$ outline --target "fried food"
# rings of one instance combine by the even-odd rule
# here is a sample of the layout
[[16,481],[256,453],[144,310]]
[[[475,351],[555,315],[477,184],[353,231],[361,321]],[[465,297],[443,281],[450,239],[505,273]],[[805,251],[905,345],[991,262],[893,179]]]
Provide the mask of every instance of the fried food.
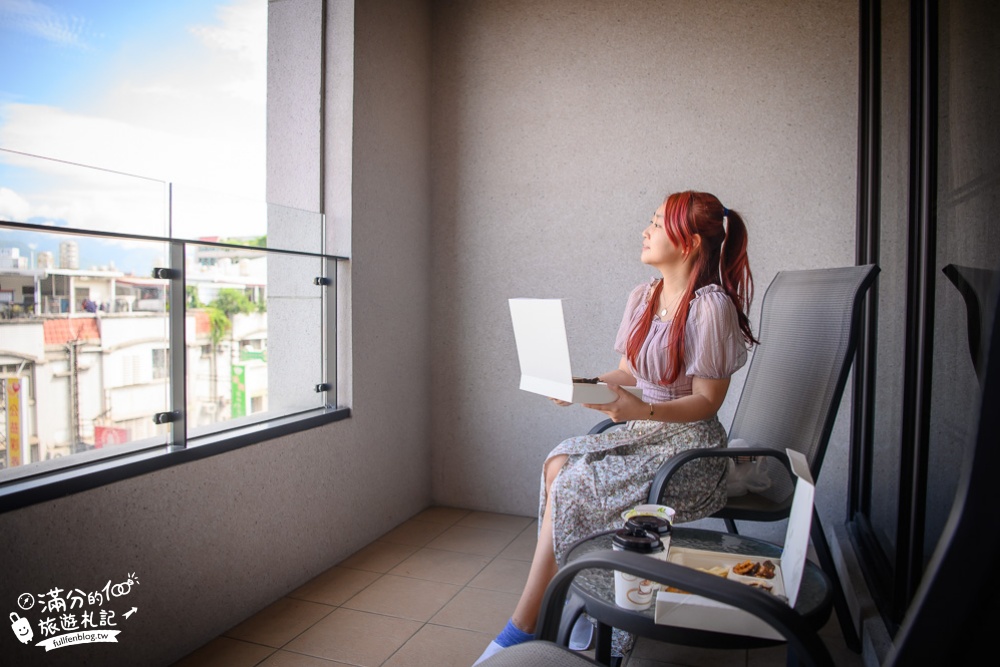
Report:
[[755,562],[750,560],[746,560],[732,567],[733,573],[742,576],[757,577],[767,579],[772,579],[775,575],[775,565],[772,561],[768,560],[761,562]]
[[[694,569],[710,574],[724,578],[728,578],[729,569],[722,565],[709,568],[703,568],[699,567]],[[666,584],[663,588],[664,591],[669,592],[685,594],[689,594],[689,592]]]

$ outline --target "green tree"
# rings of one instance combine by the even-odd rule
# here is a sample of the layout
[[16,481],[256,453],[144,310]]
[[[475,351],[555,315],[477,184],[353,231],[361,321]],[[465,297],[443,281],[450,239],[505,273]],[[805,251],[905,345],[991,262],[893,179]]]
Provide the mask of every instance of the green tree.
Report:
[[214,354],[214,348],[230,330],[232,325],[228,316],[220,309],[214,306],[210,306],[205,308],[209,318],[210,328],[210,335]]
[[208,306],[203,309],[208,314],[210,329],[211,353],[209,359],[210,372],[209,379],[209,388],[211,400],[218,405],[219,396],[218,377],[218,345],[232,328],[232,324],[228,316],[219,308],[212,306]]
[[231,288],[223,288],[219,290],[217,297],[208,305],[222,311],[229,319],[237,313],[248,314],[255,311],[256,307],[249,299],[243,291]]
[[238,350],[233,335],[232,318],[238,313],[247,314],[256,311],[256,306],[249,299],[244,291],[232,288],[223,288],[218,291],[217,297],[208,306],[225,313],[230,337],[230,351],[231,363],[236,363],[238,356]]
[[220,239],[220,243],[231,245],[266,248],[267,246],[267,235],[263,235],[258,237],[228,238]]
[[196,286],[192,285],[187,285],[186,288],[187,308],[192,309],[201,308],[204,306],[198,297],[198,290]]

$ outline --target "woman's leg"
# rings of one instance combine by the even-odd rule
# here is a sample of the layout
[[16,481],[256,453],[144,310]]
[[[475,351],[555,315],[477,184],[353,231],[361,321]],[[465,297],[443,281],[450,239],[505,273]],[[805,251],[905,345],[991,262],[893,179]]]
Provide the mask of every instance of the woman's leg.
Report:
[[568,458],[565,454],[548,459],[545,466],[546,501],[536,546],[529,572],[528,578],[512,617],[515,626],[528,633],[534,632],[546,588],[556,574],[557,568],[554,552],[552,514],[552,484]]
[[511,619],[495,640],[490,643],[475,664],[478,664],[503,648],[518,643],[530,640],[535,629],[544,592],[557,570],[554,552],[551,490],[553,482],[568,458],[565,454],[549,458],[544,467],[545,491],[545,504],[536,548],[525,587]]

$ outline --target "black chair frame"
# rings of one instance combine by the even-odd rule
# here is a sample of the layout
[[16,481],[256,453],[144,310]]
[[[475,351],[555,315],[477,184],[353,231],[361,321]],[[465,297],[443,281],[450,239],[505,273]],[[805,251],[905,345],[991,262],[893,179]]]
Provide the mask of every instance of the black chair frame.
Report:
[[601,551],[586,555],[566,565],[562,566],[546,590],[535,638],[564,644],[570,623],[564,613],[566,598],[575,575],[583,569],[608,569],[621,571],[682,589],[744,610],[762,619],[783,636],[787,642],[790,653],[803,665],[832,666],[833,662],[828,650],[804,618],[785,603],[767,593],[756,590],[748,586],[690,568],[628,552]]

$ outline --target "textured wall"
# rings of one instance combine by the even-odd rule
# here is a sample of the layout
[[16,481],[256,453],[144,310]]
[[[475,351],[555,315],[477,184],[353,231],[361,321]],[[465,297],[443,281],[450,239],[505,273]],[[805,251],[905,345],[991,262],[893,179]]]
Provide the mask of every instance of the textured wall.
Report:
[[[349,374],[352,415],[336,438],[351,444],[342,454],[357,468],[357,479],[341,494],[342,511],[347,509],[350,516],[336,519],[358,533],[379,535],[430,503],[429,394],[427,390],[430,360],[427,354],[430,324],[429,249],[430,242],[429,129],[429,20],[423,0],[378,0],[356,4],[355,31],[351,188],[350,328],[353,336]],[[334,208],[339,176],[328,168],[327,201]],[[336,151],[330,146],[345,139],[334,135],[339,129],[327,127],[327,155]],[[335,94],[328,74],[328,100]],[[338,12],[350,2],[333,3]],[[342,225],[333,224],[335,235]]]
[[[20,593],[79,587],[89,592],[136,572],[140,582],[127,599],[140,610],[125,623],[119,643],[74,647],[50,653],[17,645],[11,632],[0,634],[0,655],[17,654],[19,665],[157,666],[170,664],[427,506],[430,500],[429,477],[427,372],[429,191],[427,170],[428,136],[428,16],[423,2],[364,2],[355,14],[352,1],[328,2],[329,56],[350,52],[354,17],[359,38],[356,80],[340,61],[328,70],[327,169],[355,160],[354,179],[329,180],[323,191],[320,178],[320,109],[322,0],[271,0],[269,16],[275,39],[269,54],[276,74],[294,75],[296,82],[271,80],[269,115],[273,155],[281,167],[269,173],[268,196],[277,203],[317,210],[322,192],[335,203],[331,248],[353,255],[355,263],[340,303],[354,323],[352,365],[355,411],[352,418],[335,424],[0,515],[0,600],[15,601]],[[358,99],[358,123],[343,113],[343,100]],[[353,238],[342,233],[352,214],[351,197],[355,205]]]
[[[577,407],[556,408],[540,397],[518,391],[518,364],[505,300],[515,296],[565,297],[575,370],[590,375],[616,366],[613,339],[629,288],[653,275],[638,259],[642,229],[665,193],[688,188],[710,190],[748,219],[751,261],[760,297],[776,270],[853,264],[856,145],[856,6],[850,1],[818,3],[756,2],[519,2],[433,2],[433,304],[434,320],[432,392],[433,495],[441,503],[523,514],[536,511],[539,467],[546,453],[563,438],[584,432],[603,415]],[[821,483],[820,500],[827,500],[822,482],[844,486],[836,471],[846,458],[846,430],[841,425]],[[743,378],[738,375],[723,411],[724,424],[730,419]]]

